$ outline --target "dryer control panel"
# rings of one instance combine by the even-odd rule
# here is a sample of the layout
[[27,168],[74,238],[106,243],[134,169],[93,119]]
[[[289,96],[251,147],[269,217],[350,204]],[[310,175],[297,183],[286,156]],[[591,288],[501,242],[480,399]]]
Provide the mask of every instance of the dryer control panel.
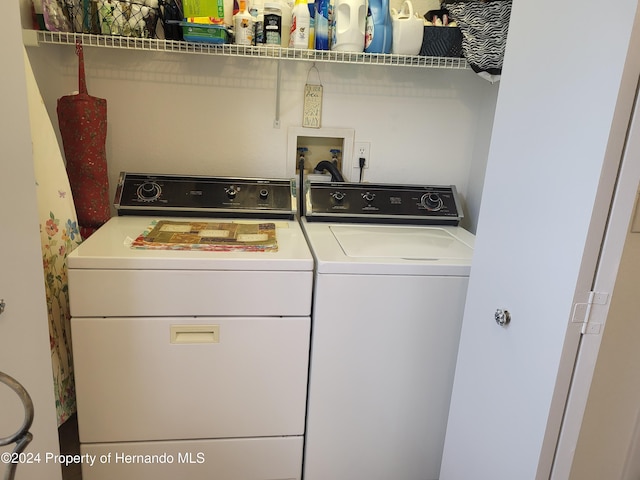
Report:
[[156,174],[140,174],[121,172],[119,179],[114,203],[119,215],[156,215],[220,217],[231,216],[245,217],[258,216],[262,218],[283,218],[292,219],[296,212],[296,203],[293,193],[293,186],[291,180],[283,179],[267,179],[191,176]]
[[455,186],[430,186],[408,185],[335,183],[311,182],[307,185],[304,216],[310,221],[316,221],[380,223],[458,225],[463,216]]

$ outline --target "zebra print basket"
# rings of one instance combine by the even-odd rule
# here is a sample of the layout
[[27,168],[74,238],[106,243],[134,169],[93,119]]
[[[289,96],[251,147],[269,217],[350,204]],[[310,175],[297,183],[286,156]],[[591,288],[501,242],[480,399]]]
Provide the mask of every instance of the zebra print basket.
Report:
[[444,3],[449,11],[450,18],[456,21],[462,33],[462,50],[465,58],[475,72],[492,81],[496,81],[501,75],[512,4],[512,0],[499,0],[486,2],[474,0],[463,2]]

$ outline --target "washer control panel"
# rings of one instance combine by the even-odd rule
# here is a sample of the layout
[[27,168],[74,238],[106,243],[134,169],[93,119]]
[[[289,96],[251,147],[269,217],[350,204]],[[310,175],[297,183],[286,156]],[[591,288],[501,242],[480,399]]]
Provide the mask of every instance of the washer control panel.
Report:
[[334,183],[310,182],[306,191],[305,216],[310,221],[342,221],[376,223],[403,223],[457,225],[463,216],[455,186],[429,186],[407,185]]
[[119,179],[114,203],[119,215],[145,215],[170,214],[176,216],[256,216],[274,218],[293,218],[296,212],[296,203],[293,193],[293,186],[291,180],[283,179],[264,179],[146,174],[140,174],[121,172]]

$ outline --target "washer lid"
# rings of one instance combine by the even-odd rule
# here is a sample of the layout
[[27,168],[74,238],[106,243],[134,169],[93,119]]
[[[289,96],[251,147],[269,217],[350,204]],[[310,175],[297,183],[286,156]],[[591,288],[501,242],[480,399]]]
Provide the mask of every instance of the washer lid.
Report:
[[468,276],[470,272],[475,238],[473,234],[461,227],[453,226],[426,226],[309,222],[303,217],[302,223],[316,262],[316,270],[318,274],[415,275]]
[[409,260],[466,260],[471,259],[473,252],[472,248],[457,238],[449,231],[442,228],[432,227],[426,228],[335,225],[329,227],[346,256],[354,258],[395,258]]

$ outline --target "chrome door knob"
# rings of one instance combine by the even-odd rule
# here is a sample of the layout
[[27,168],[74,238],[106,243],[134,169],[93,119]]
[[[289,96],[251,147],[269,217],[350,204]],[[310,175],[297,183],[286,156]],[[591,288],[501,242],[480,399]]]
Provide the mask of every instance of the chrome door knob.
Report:
[[501,309],[497,309],[494,316],[496,323],[501,326],[506,326],[511,321],[511,317],[510,313],[506,310]]

